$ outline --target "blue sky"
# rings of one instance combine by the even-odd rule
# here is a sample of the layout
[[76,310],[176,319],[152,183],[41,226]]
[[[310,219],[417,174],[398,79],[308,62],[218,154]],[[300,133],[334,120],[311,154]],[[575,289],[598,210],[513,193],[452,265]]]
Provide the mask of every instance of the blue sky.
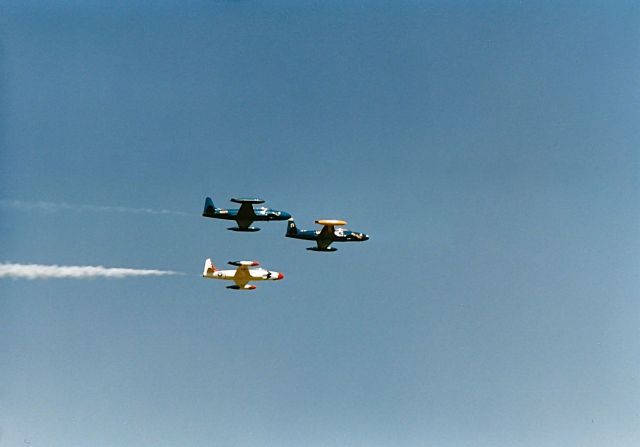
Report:
[[[85,446],[141,445],[314,446],[602,446],[635,446],[640,443],[639,164],[640,8],[633,2],[273,2],[110,3],[2,2],[0,49],[0,262],[166,269],[188,273],[177,277],[42,281],[0,279],[0,445]],[[271,206],[293,213],[299,226],[310,229],[317,218],[340,218],[372,237],[367,243],[337,245],[338,253],[308,253],[305,242],[284,238],[284,223],[265,223],[257,234],[226,232],[227,223],[199,217],[206,194],[222,207],[234,196],[260,196]],[[237,259],[256,259],[287,276],[283,282],[260,284],[254,293],[235,293],[199,277],[206,256],[218,264]],[[86,205],[175,210],[176,216],[90,210]],[[13,200],[72,204],[59,210],[7,206]]]

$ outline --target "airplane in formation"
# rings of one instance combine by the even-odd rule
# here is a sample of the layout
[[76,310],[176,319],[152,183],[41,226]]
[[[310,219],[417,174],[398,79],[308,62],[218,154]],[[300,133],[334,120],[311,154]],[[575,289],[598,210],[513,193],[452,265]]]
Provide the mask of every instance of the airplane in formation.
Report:
[[255,221],[287,220],[292,217],[289,213],[264,207],[254,209],[253,205],[264,203],[264,200],[256,198],[232,198],[231,202],[240,204],[240,209],[231,209],[215,208],[211,197],[206,197],[204,209],[202,215],[206,217],[228,220],[235,220],[238,226],[227,229],[235,231],[252,232],[259,231],[259,229],[250,225]]
[[251,281],[276,280],[280,280],[284,278],[283,274],[279,272],[266,270],[262,268],[250,269],[248,267],[256,267],[260,264],[256,261],[231,261],[227,263],[238,268],[234,270],[221,270],[217,269],[210,259],[206,259],[202,277],[210,279],[217,279],[233,281],[234,285],[227,286],[228,289],[241,290],[251,290],[256,289],[255,285],[247,284]]
[[307,240],[313,240],[317,242],[317,247],[310,247],[306,250],[319,251],[336,251],[337,249],[330,246],[333,242],[359,242],[368,240],[369,236],[365,234],[348,230],[340,227],[335,227],[341,225],[346,225],[347,222],[342,220],[315,220],[316,224],[323,225],[322,230],[299,230],[296,226],[295,222],[293,218],[289,218],[287,230],[285,237]]

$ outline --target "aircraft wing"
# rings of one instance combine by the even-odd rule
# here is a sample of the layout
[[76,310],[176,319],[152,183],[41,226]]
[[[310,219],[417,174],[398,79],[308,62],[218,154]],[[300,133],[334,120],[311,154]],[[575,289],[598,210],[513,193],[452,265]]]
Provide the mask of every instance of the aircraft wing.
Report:
[[321,219],[316,221],[317,224],[323,225],[323,227],[319,234],[319,238],[324,239],[331,238],[332,240],[335,233],[335,226],[345,225],[347,222],[342,220],[330,219]]
[[316,241],[318,249],[323,250],[327,250],[333,241],[329,239],[319,239]]
[[240,265],[236,270],[233,280],[236,285],[241,288],[245,286],[248,282],[251,277],[249,272],[248,265]]
[[239,228],[245,230],[249,228],[255,219],[256,217],[253,207],[252,202],[248,201],[242,201],[237,213],[236,220]]
[[323,239],[328,238],[332,238],[335,232],[335,230],[334,225],[326,224],[325,224],[320,232],[319,237]]
[[237,220],[242,220],[251,221],[255,220],[256,216],[251,202],[246,201],[241,203],[240,207],[237,214]]

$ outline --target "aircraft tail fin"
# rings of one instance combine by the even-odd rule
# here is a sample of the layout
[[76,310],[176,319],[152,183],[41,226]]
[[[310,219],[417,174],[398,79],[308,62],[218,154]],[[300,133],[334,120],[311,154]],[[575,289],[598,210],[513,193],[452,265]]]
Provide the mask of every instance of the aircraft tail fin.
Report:
[[213,216],[215,212],[215,207],[211,198],[210,197],[206,197],[205,202],[203,213],[202,215],[205,216]]
[[288,220],[286,236],[294,236],[296,235],[298,231],[295,222],[293,218],[289,218]]
[[205,262],[203,274],[203,276],[211,276],[217,269],[215,265],[212,262],[210,258],[207,258]]

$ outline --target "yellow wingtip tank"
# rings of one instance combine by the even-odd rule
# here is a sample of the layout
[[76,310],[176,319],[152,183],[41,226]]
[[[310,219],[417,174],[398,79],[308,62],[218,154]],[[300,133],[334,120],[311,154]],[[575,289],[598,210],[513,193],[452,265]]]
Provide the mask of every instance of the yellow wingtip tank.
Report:
[[336,226],[345,225],[348,223],[347,222],[343,220],[329,219],[319,219],[321,220],[316,220],[315,223],[321,225],[329,225]]

